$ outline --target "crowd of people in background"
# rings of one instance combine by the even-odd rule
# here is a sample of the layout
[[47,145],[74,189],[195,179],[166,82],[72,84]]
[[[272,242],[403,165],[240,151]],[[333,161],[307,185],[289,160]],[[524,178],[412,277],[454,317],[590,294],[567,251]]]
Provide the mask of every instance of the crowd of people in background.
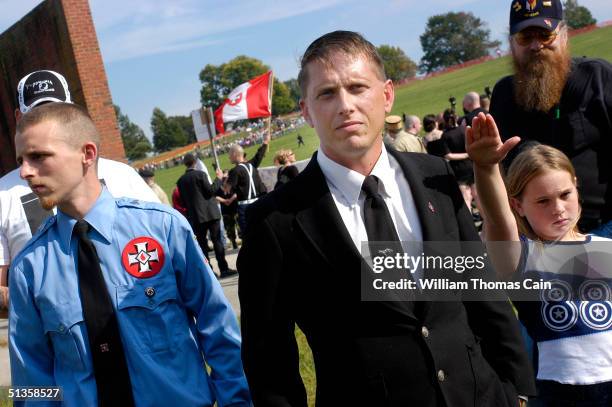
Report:
[[[237,144],[244,148],[261,144],[265,136],[268,132],[267,125],[265,120],[255,120],[247,126],[239,126],[233,129],[228,129],[226,134],[215,141],[215,148],[217,155],[224,155],[229,153],[232,145]],[[161,169],[172,168],[183,164],[184,154],[191,153],[197,155],[201,159],[205,159],[213,157],[212,149],[208,146],[197,145],[193,149],[189,151],[171,158],[159,161],[155,160],[148,161],[139,168],[153,171]],[[295,117],[281,118],[274,119],[271,126],[271,135],[272,139],[284,136],[284,135],[305,125],[304,119],[300,116]],[[298,147],[304,145],[303,137],[299,136],[297,144]]]
[[490,90],[487,86],[483,94],[473,91],[467,92],[462,101],[463,114],[459,116],[456,111],[456,100],[453,96],[449,99],[451,106],[442,112],[426,114],[421,121],[417,116],[405,113],[401,116],[395,115],[387,116],[385,122],[385,134],[384,139],[387,146],[401,152],[408,152],[425,153],[443,158],[448,161],[453,171],[466,204],[473,214],[475,223],[480,228],[482,222],[476,202],[476,192],[474,186],[474,178],[472,165],[465,148],[465,138],[466,130],[472,123],[473,118],[481,112],[487,114],[488,110],[484,107],[489,105]]

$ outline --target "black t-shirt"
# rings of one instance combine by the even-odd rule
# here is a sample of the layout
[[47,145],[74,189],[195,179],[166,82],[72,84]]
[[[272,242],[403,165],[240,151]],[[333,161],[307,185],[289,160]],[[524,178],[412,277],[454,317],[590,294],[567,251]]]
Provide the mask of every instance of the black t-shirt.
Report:
[[480,107],[475,109],[469,113],[465,115],[464,120],[466,121],[466,125],[471,127],[474,117],[475,117],[480,113],[489,113],[484,108]]
[[[228,181],[232,188],[233,193],[236,193],[238,202],[249,199],[250,179],[248,170],[242,165],[237,165],[228,172]],[[260,177],[257,168],[260,164],[267,150],[268,145],[263,143],[252,159],[244,163],[252,173],[255,189],[255,195],[251,194],[250,199],[258,197],[267,192],[267,190]]]
[[426,146],[426,149],[429,154],[440,157],[443,157],[450,152],[448,149],[448,147],[442,138],[440,138],[435,140],[429,141]]
[[[221,211],[223,215],[232,215],[237,213],[238,204],[236,199],[230,205],[226,205],[222,203],[220,203]],[[216,196],[218,196],[222,198],[227,199],[231,198],[234,194],[230,191],[226,193],[221,186],[220,188],[218,188],[216,192]]]
[[[465,127],[461,126],[445,130],[441,138],[446,145],[449,152],[452,153],[466,153],[465,144]],[[449,163],[453,171],[458,182],[462,184],[472,184],[474,179],[472,161],[468,158],[463,160],[450,160]]]
[[[606,221],[612,218],[612,194],[607,185],[612,174],[612,88],[612,66],[607,60],[579,58],[572,61],[572,68],[559,104],[548,112],[526,111],[515,104],[513,92],[513,79],[510,75],[497,82],[493,91],[490,111],[496,122],[504,141],[516,135],[521,137],[521,144],[534,141],[558,148],[570,158],[576,170],[579,190],[582,200],[582,219],[581,224],[586,231],[595,226],[600,219]],[[520,150],[520,146],[510,153],[505,163],[506,167]]]

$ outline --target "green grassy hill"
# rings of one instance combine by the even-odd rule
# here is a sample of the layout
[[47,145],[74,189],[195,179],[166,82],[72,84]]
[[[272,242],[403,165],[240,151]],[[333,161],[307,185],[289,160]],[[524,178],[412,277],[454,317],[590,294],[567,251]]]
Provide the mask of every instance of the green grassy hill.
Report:
[[[450,106],[448,100],[451,95],[456,97],[460,109],[462,97],[468,92],[473,90],[483,94],[485,86],[493,87],[498,80],[511,73],[511,64],[510,57],[506,56],[473,66],[438,76],[416,81],[406,85],[396,88],[396,98],[392,113],[397,114],[407,113],[422,117],[426,114],[440,112]],[[572,55],[603,58],[612,61],[612,48],[609,43],[612,36],[612,25],[576,36],[570,39]],[[263,161],[262,166],[272,166],[273,155],[278,149],[287,148],[293,149],[298,160],[308,158],[318,146],[318,138],[312,129],[306,126],[298,130],[304,138],[306,145],[297,150],[296,131],[290,132],[286,135],[272,141],[270,150]],[[174,187],[177,179],[184,171],[184,167],[180,166],[170,169],[156,171],[156,180],[169,195]],[[221,155],[220,160],[221,167],[225,169],[232,168],[225,155]],[[246,148],[247,155],[252,157],[257,147]],[[204,161],[212,173],[212,158]]]
[[[466,93],[473,90],[483,94],[485,86],[493,87],[498,80],[511,73],[511,60],[508,55],[494,60],[436,77],[411,83],[396,90],[396,99],[393,110],[393,114],[400,114],[404,112],[422,117],[426,114],[439,112],[451,106],[448,101],[450,96],[456,96],[458,103],[457,108],[461,109],[461,100]],[[572,55],[577,56],[584,56],[602,58],[612,61],[612,48],[609,43],[612,38],[612,26],[575,36],[570,39]]]

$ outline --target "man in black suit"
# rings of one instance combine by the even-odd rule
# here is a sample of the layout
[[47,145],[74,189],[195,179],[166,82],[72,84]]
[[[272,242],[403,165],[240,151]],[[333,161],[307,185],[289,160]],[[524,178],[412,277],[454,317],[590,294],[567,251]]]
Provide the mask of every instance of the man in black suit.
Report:
[[208,180],[206,173],[195,169],[196,159],[193,154],[189,153],[184,156],[183,161],[188,170],[177,180],[177,185],[181,199],[187,210],[187,217],[193,229],[199,244],[206,257],[210,262],[207,236],[208,231],[212,241],[216,259],[220,270],[220,279],[236,274],[236,270],[230,270],[225,257],[225,251],[221,236],[222,231],[220,225],[221,213],[215,197],[215,192],[220,186],[220,179],[216,179],[212,186]]
[[[320,137],[320,147],[305,170],[287,186],[260,199],[249,210],[249,226],[238,260],[244,366],[256,406],[306,406],[306,394],[298,369],[299,356],[294,334],[296,323],[304,333],[313,352],[317,378],[316,402],[318,406],[479,406],[519,406],[519,396],[534,394],[533,376],[509,301],[485,302],[450,301],[440,302],[363,301],[360,289],[365,262],[361,243],[376,231],[365,217],[371,196],[383,199],[397,237],[403,241],[458,241],[479,239],[447,162],[425,154],[399,153],[386,149],[381,141],[385,115],[391,111],[394,98],[393,82],[386,80],[382,62],[373,45],[355,32],[335,31],[315,40],[304,54],[298,79],[302,91],[301,112]],[[376,193],[364,186],[373,180],[379,185]]]

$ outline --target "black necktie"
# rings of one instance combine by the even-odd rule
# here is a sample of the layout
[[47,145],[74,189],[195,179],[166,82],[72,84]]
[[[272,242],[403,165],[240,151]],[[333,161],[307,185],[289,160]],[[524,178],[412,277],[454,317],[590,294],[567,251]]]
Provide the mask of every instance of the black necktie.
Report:
[[116,315],[103,277],[99,259],[94,246],[87,234],[91,226],[85,220],[78,220],[73,230],[78,238],[78,268],[79,286],[84,317],[87,330],[98,394],[99,407],[134,406],[130,379],[120,335]]
[[[362,185],[362,190],[365,194],[364,209],[364,222],[369,242],[399,242],[400,240],[395,228],[393,221],[383,198],[378,191],[379,179],[375,176],[371,175],[366,177]],[[394,245],[395,249],[399,245]]]
[[[404,251],[389,211],[385,203],[383,198],[378,191],[379,179],[375,176],[371,175],[366,177],[362,185],[362,190],[365,194],[364,207],[364,223],[368,239],[368,245],[372,262],[375,257],[381,256],[386,257],[395,257],[396,253],[402,255]],[[396,305],[404,312],[412,313],[415,307],[413,303],[405,302],[414,300],[414,291],[408,290],[378,293],[380,300],[402,301],[402,305]],[[404,269],[402,274],[394,266],[381,275],[385,281],[398,281],[402,278],[413,278],[409,271]]]

